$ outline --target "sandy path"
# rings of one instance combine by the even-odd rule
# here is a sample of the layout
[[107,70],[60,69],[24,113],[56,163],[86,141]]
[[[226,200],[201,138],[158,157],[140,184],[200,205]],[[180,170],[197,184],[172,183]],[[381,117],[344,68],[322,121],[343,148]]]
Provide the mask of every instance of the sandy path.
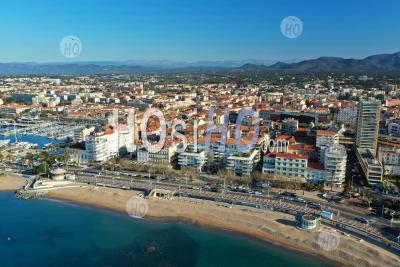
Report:
[[[340,235],[340,243],[337,249],[328,252],[321,249],[317,242],[318,233],[310,233],[296,229],[293,225],[294,220],[293,216],[275,212],[251,210],[237,207],[229,208],[209,202],[199,201],[192,201],[177,199],[172,200],[158,199],[151,199],[147,201],[149,209],[146,217],[154,219],[165,219],[173,221],[177,220],[230,230],[239,233],[245,234],[263,240],[280,244],[321,256],[347,266],[399,266],[400,258],[378,247],[366,242],[360,242],[350,237]],[[139,192],[97,187],[84,187],[78,188],[62,189],[49,193],[48,197],[77,202],[115,210],[125,213],[126,203],[131,196],[136,196]]]

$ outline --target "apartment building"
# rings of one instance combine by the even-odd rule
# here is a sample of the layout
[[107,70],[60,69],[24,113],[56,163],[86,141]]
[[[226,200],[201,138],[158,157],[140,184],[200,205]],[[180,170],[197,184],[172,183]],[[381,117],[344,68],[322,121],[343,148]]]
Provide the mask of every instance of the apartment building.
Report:
[[356,144],[357,148],[368,149],[375,153],[377,148],[377,141],[379,126],[380,116],[380,112],[381,106],[379,101],[373,100],[360,100],[358,108],[357,125]]
[[296,133],[299,127],[299,121],[295,119],[291,118],[287,118],[282,121],[281,132],[284,135],[292,135]]
[[324,130],[317,130],[316,133],[316,146],[320,148],[324,147],[328,147],[333,146],[339,143],[339,137],[338,133],[334,131]]
[[400,149],[398,145],[390,147],[386,147],[380,146],[378,150],[378,157],[379,161],[383,163],[384,169],[384,174],[391,175],[400,175]]
[[71,160],[78,163],[85,163],[90,161],[103,162],[115,156],[119,156],[120,153],[125,152],[130,152],[133,141],[133,134],[126,126],[112,127],[104,126],[106,127],[96,127],[85,139],[85,143],[79,143],[65,150],[70,154]]
[[327,172],[325,169],[324,165],[319,162],[308,162],[307,173],[307,180],[315,183],[319,183],[321,182],[325,183],[327,179]]
[[137,161],[142,162],[146,162],[161,164],[165,165],[172,166],[174,165],[177,158],[176,149],[177,151],[177,145],[176,143],[169,140],[167,140],[164,144],[163,148],[158,151],[153,150],[149,150],[144,146],[143,145],[138,147],[137,154]]
[[346,125],[356,125],[357,119],[357,106],[353,106],[355,107],[350,107],[340,108],[338,112],[337,118],[337,122],[340,123],[342,123]]
[[285,153],[268,153],[264,155],[263,164],[263,172],[272,174],[292,177],[296,177],[300,181],[304,182],[308,176],[307,170],[308,166],[308,155]]
[[179,154],[178,157],[178,165],[184,168],[189,168],[197,170],[197,171],[201,172],[203,168],[207,161],[207,157],[205,151],[203,150],[196,150],[188,149],[184,152]]
[[358,159],[361,166],[362,172],[368,183],[371,185],[377,184],[382,182],[383,174],[383,169],[382,165],[376,157],[374,151],[367,149],[361,148],[357,148],[356,154]]
[[73,138],[74,142],[82,142],[86,141],[86,137],[88,136],[94,131],[95,127],[87,127],[89,128],[79,129],[74,130],[74,134]]
[[345,180],[346,169],[347,159],[347,153],[345,147],[342,145],[334,144],[336,145],[324,148],[321,152],[322,156],[321,155],[322,162],[325,168],[327,178],[326,176],[325,184],[328,185],[332,185],[332,184],[336,187],[341,187]]
[[400,137],[400,124],[396,122],[390,122],[388,125],[388,134],[393,136]]
[[257,149],[253,149],[253,150],[247,153],[236,153],[228,157],[227,160],[226,169],[232,171],[235,175],[242,176],[250,176],[250,175],[255,169],[255,168],[260,160],[260,151]]

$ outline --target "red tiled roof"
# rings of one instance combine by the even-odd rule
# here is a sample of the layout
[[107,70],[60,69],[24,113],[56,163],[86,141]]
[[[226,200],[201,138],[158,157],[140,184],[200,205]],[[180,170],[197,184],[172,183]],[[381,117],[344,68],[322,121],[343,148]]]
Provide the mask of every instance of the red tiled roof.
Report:
[[308,157],[309,156],[300,154],[284,153],[276,153],[276,157],[284,158],[299,159],[308,159]]
[[319,170],[324,170],[324,166],[321,163],[317,162],[308,162],[308,169]]

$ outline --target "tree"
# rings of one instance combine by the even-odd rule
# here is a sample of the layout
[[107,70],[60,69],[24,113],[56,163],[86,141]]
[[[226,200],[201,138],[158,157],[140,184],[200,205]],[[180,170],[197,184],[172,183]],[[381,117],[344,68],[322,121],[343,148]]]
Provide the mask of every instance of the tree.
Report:
[[353,186],[351,182],[347,181],[349,182],[347,182],[344,184],[343,193],[344,196],[350,197],[353,190]]
[[42,162],[42,163],[34,167],[34,173],[38,175],[41,174],[46,174],[48,173],[50,169],[50,165],[46,162]]

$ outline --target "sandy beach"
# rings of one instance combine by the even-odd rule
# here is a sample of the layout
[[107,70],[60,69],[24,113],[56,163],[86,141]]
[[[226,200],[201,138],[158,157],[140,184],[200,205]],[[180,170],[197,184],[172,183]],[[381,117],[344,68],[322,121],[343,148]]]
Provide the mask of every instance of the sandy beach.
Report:
[[0,176],[0,192],[3,191],[16,191],[14,190],[21,188],[24,184],[25,186],[26,179],[23,178],[19,176],[14,175],[2,174]]
[[[351,237],[340,235],[340,243],[336,250],[330,251],[325,251],[320,248],[317,241],[318,232],[313,233],[305,232],[294,227],[294,217],[282,213],[252,210],[236,207],[230,208],[213,203],[203,201],[175,199],[171,200],[151,198],[147,200],[148,206],[148,212],[145,217],[151,219],[173,221],[182,221],[186,223],[192,223],[232,231],[232,234],[244,234],[262,240],[279,244],[320,256],[344,266],[398,266],[400,258],[378,247],[366,242],[360,242]],[[51,192],[46,196],[53,198],[86,204],[114,210],[120,212],[126,213],[126,202],[133,196],[139,194],[139,192],[99,187],[86,187],[84,188],[77,188],[63,189]],[[334,231],[328,228],[322,229],[326,231]]]
[[[343,266],[399,266],[400,257],[394,255],[374,245],[365,242],[360,242],[353,238],[339,234],[340,238],[339,246],[331,251],[326,251],[320,248],[317,241],[319,232],[310,233],[297,229],[294,225],[294,217],[286,214],[268,211],[262,211],[237,207],[231,208],[211,202],[191,200],[175,198],[171,200],[150,198],[146,200],[148,205],[148,211],[145,218],[153,220],[172,221],[177,221],[232,231],[232,234],[242,234],[256,239],[273,243],[322,257]],[[67,201],[109,209],[126,214],[126,204],[129,199],[140,194],[140,192],[100,187],[88,186],[77,188],[66,188],[51,192],[45,195],[49,198]],[[0,176],[0,191],[7,191],[14,190],[22,186],[26,182],[23,178],[15,176],[4,176]],[[333,232],[333,230],[323,227],[324,231]]]

